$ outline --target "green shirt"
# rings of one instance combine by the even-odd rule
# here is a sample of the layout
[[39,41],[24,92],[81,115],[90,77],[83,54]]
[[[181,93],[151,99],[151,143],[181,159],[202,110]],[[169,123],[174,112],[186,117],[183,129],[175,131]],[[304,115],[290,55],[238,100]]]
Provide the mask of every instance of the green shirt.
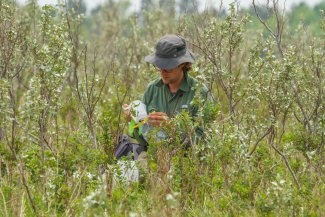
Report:
[[[171,118],[179,113],[183,110],[188,111],[191,117],[196,117],[198,112],[199,107],[195,105],[194,106],[192,102],[195,96],[197,90],[200,90],[200,96],[202,101],[204,102],[202,106],[207,106],[207,102],[212,103],[212,97],[208,93],[208,89],[203,85],[197,85],[199,84],[197,80],[186,73],[179,89],[175,94],[171,93],[167,85],[160,79],[155,80],[150,83],[147,88],[143,96],[142,102],[146,105],[147,112],[148,114],[155,111],[158,112],[164,112]],[[133,134],[133,135],[140,144],[145,146],[148,145],[142,136],[141,137],[137,128]],[[203,133],[203,125],[196,128],[196,137],[198,138],[202,137]]]
[[[175,94],[171,93],[167,85],[166,86],[160,78],[152,82],[148,85],[147,89],[144,94],[142,101],[146,106],[148,114],[154,111],[159,112],[164,112],[171,118],[178,113],[185,109],[188,111],[191,116],[195,117],[198,110],[199,109],[191,104],[195,94],[197,87],[198,81],[189,75],[185,74],[184,80],[182,82],[179,89]],[[208,89],[203,85],[200,89],[201,93],[201,97],[207,98]]]

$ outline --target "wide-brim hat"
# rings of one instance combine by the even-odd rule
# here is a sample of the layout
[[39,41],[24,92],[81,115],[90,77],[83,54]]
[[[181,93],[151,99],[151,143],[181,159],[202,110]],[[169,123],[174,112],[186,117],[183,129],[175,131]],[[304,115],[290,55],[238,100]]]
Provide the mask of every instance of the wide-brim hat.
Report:
[[156,66],[161,69],[164,69],[169,70],[175,68],[179,65],[186,62],[194,63],[195,61],[195,55],[191,50],[187,48],[186,44],[185,39],[180,36],[174,35],[166,35],[162,37],[161,37],[157,43],[156,46],[156,51],[153,53],[145,57],[145,61],[150,63]]

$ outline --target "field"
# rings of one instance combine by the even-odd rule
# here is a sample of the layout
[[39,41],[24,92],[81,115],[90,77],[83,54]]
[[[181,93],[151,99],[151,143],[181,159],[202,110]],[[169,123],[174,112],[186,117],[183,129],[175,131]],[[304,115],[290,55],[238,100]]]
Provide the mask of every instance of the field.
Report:
[[[0,1],[0,216],[203,216],[325,216],[325,158],[324,154],[325,130],[325,1],[311,8],[304,3],[283,11],[283,4],[271,0],[268,6],[254,5],[247,9],[241,9],[234,3],[227,8],[212,8],[199,12],[186,1],[180,1],[175,9],[175,2],[154,8],[149,1],[142,1],[143,7],[139,13],[129,11],[130,2],[125,0],[107,2],[86,15],[84,4],[76,4],[70,1],[65,5],[39,7],[33,0],[21,7],[8,0]],[[154,51],[155,42],[168,32],[185,36],[188,45],[197,55],[197,61],[189,73],[208,87],[215,104],[207,114],[199,110],[199,116],[193,121],[185,111],[172,120],[172,127],[165,129],[170,139],[160,143],[152,141],[148,151],[149,172],[143,181],[131,183],[117,182],[113,178],[118,172],[114,151],[122,134],[128,133],[128,124],[122,114],[122,105],[141,98],[149,82],[159,76],[155,68],[144,61],[144,57]],[[204,123],[204,138],[196,143],[192,141],[190,149],[185,150],[180,133],[190,139],[196,128]],[[200,97],[196,97],[193,103],[202,104]]]

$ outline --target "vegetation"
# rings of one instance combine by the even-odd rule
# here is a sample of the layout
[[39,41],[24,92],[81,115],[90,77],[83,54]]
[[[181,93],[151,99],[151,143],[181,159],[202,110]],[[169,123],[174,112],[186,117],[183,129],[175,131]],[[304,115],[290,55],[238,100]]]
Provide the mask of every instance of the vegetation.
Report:
[[[324,89],[325,67],[325,30],[324,1],[312,9],[304,4],[297,5],[288,12],[283,11],[277,1],[270,1],[267,8],[253,4],[250,9],[239,9],[236,4],[231,4],[228,11],[221,8],[196,12],[194,7],[183,8],[192,1],[181,1],[181,9],[173,7],[175,1],[157,8],[152,6],[154,1],[142,1],[143,6],[141,12],[132,14],[128,9],[130,2],[126,0],[108,1],[88,16],[83,14],[86,10],[82,1],[65,5],[37,7],[36,1],[32,0],[25,6],[17,6],[9,0],[0,1],[0,216],[321,216],[325,214],[324,155],[325,133],[325,106]],[[190,73],[205,84],[213,95],[216,105],[207,116],[200,116],[193,121],[186,112],[180,113],[166,130],[170,137],[168,141],[151,143],[148,153],[149,174],[143,183],[122,183],[113,179],[119,172],[113,153],[121,135],[127,132],[127,124],[121,115],[121,108],[123,104],[140,98],[149,81],[158,76],[154,68],[143,61],[144,56],[152,52],[157,38],[168,33],[184,35],[194,52],[198,55],[197,62]],[[190,139],[196,128],[205,120],[205,138],[196,144]],[[192,147],[188,150],[184,149],[179,132],[185,133]],[[198,97],[193,103],[202,103]]]

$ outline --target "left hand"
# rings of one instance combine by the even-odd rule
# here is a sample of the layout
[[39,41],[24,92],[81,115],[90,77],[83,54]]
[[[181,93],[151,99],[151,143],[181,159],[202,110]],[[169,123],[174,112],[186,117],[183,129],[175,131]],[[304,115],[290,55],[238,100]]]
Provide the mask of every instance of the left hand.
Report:
[[131,112],[131,106],[127,104],[123,104],[122,109],[123,109],[123,113],[122,113],[125,118],[128,122],[131,121],[131,115],[130,110]]

